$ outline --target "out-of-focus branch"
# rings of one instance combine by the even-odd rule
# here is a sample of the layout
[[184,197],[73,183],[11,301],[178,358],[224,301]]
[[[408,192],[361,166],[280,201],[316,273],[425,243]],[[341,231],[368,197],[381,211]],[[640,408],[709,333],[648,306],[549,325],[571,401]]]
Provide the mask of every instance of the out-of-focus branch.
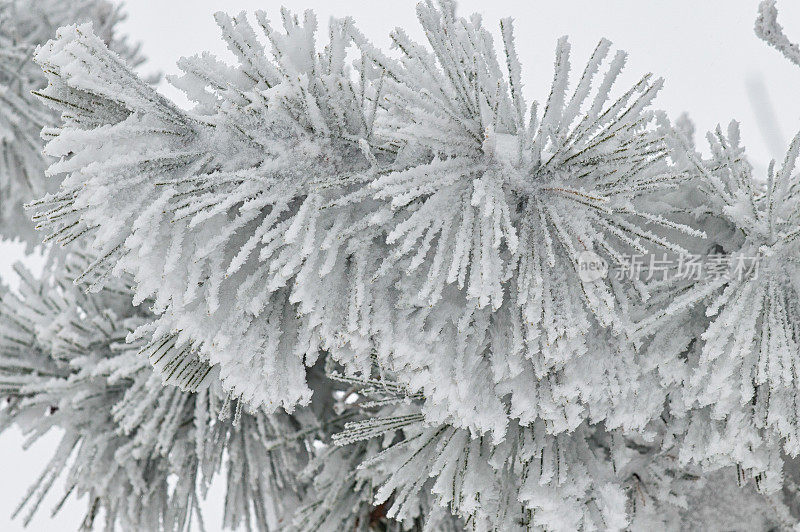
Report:
[[763,0],[759,6],[759,12],[755,24],[755,32],[757,36],[781,52],[785,57],[796,65],[800,66],[800,47],[796,44],[791,42],[784,33],[782,27],[777,21],[777,13],[776,0]]

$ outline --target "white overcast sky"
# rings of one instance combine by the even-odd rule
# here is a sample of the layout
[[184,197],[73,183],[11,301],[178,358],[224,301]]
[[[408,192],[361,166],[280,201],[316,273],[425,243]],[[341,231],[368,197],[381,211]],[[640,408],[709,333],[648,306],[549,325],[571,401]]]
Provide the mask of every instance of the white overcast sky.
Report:
[[[800,70],[755,37],[752,29],[759,0],[461,0],[460,14],[481,13],[485,24],[496,36],[500,17],[514,17],[518,51],[523,67],[523,78],[527,100],[545,100],[552,77],[554,43],[562,35],[570,36],[573,70],[579,72],[599,39],[604,36],[630,55],[623,83],[629,85],[648,71],[665,78],[665,87],[654,104],[674,118],[687,111],[697,126],[698,138],[718,124],[726,125],[732,118],[742,123],[742,135],[753,164],[763,170],[770,158],[781,158],[790,138],[800,129]],[[330,17],[351,16],[374,44],[387,48],[389,31],[399,25],[418,41],[424,39],[415,19],[415,0],[368,1],[342,0],[130,0],[125,4],[128,17],[121,29],[133,39],[143,41],[143,53],[150,59],[141,72],[176,73],[176,59],[208,50],[224,58],[230,58],[213,21],[212,13],[221,10],[234,14],[243,11],[265,10],[273,21],[278,19],[281,4],[298,12],[313,8],[323,28]],[[36,478],[58,439],[52,436],[25,453],[20,450],[22,437],[14,430],[0,437],[0,530],[10,532],[23,531],[21,523],[8,517],[30,482]],[[52,521],[48,514],[57,497],[47,498],[29,530],[44,532],[77,529],[85,502],[72,502]],[[779,0],[779,21],[792,41],[800,42],[800,1]],[[0,246],[0,275],[7,280],[9,263],[21,253],[17,247]],[[221,499],[210,502],[206,522],[210,530],[216,530],[220,522]],[[164,82],[159,89],[184,106],[187,101]],[[220,489],[211,494],[220,499]]]

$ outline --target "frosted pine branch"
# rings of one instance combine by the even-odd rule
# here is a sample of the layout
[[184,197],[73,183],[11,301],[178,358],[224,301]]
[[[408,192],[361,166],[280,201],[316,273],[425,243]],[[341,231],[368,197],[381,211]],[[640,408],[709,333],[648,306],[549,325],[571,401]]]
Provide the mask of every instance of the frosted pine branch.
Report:
[[33,60],[35,49],[53,37],[57,28],[66,24],[78,22],[91,22],[103,42],[127,58],[132,67],[142,62],[137,46],[130,45],[118,32],[117,25],[124,18],[119,8],[104,0],[80,0],[69,2],[57,0],[1,0],[0,5],[0,234],[7,238],[19,237],[31,245],[39,243],[39,238],[32,229],[29,219],[23,208],[24,204],[58,188],[58,180],[44,178],[44,171],[52,161],[42,156],[42,129],[58,124],[58,115],[42,106],[31,93],[44,87],[47,80]]
[[[664,133],[648,106],[662,83],[648,75],[613,103],[607,97],[625,59],[619,52],[591,91],[611,44],[601,41],[572,92],[568,95],[569,45],[559,41],[553,88],[540,117],[521,96],[510,22],[503,23],[505,57],[502,63],[479,19],[458,19],[451,3],[437,7],[421,3],[418,13],[429,40],[430,52],[398,31],[392,35],[404,59],[391,59],[375,49],[345,20],[333,22],[330,41],[320,54],[314,47],[315,18],[282,12],[284,31],[273,29],[263,13],[255,16],[277,59],[268,59],[246,16],[216,18],[239,65],[226,66],[206,55],[181,61],[185,75],[172,81],[199,104],[190,113],[178,109],[139,80],[84,27],[67,28],[36,56],[51,80],[42,94],[45,103],[69,112],[61,133],[48,144],[48,153],[62,158],[49,172],[68,174],[61,190],[38,203],[37,222],[51,231],[50,238],[68,242],[93,233],[100,259],[87,273],[87,280],[125,271],[136,279],[137,301],[151,297],[161,318],[153,329],[156,339],[176,334],[178,344],[195,346],[198,357],[218,367],[226,389],[254,406],[293,408],[310,400],[303,367],[313,365],[321,348],[353,373],[369,370],[372,351],[411,393],[423,393],[428,417],[502,438],[509,419],[545,419],[556,431],[571,430],[588,417],[640,429],[662,400],[650,395],[653,411],[631,421],[621,398],[644,385],[624,336],[631,287],[604,281],[588,284],[577,276],[578,254],[587,249],[618,265],[625,253],[652,249],[683,250],[662,235],[670,231],[699,237],[698,231],[637,206],[642,198],[675,188],[686,176],[670,164]],[[578,381],[556,384],[568,366],[585,372],[592,358],[623,384],[623,395],[591,394]],[[483,358],[482,346],[507,353],[508,363]],[[350,68],[343,55],[349,47],[362,57]],[[486,398],[465,394],[467,389],[486,389]],[[532,387],[520,384],[530,378],[543,383]],[[108,156],[125,145],[125,156]],[[500,64],[510,65],[510,79]]]
[[763,0],[759,5],[758,16],[755,23],[755,32],[757,36],[779,51],[790,61],[799,66],[800,66],[800,47],[791,41],[785,34],[782,27],[777,21],[777,16],[778,12],[776,4],[776,0]]
[[[125,55],[89,24],[67,24],[35,54],[48,83],[34,92],[62,121],[44,128],[50,177],[61,184],[30,204],[46,240],[66,247],[47,270],[56,283],[27,277],[24,294],[3,293],[0,392],[10,399],[2,420],[22,425],[32,436],[60,426],[67,438],[27,502],[33,510],[61,467],[71,463],[70,481],[91,495],[88,524],[99,509],[123,527],[187,527],[212,476],[227,469],[226,527],[287,530],[637,530],[795,527],[799,476],[797,247],[800,240],[795,138],[782,164],[771,164],[764,183],[754,176],[736,124],[708,133],[708,152],[696,149],[694,124],[685,116],[673,123],[653,104],[664,81],[647,73],[629,88],[617,86],[627,55],[602,39],[575,75],[568,39],[557,40],[551,90],[529,104],[511,19],[502,19],[497,45],[479,15],[461,18],[451,0],[418,3],[417,16],[427,42],[414,42],[402,28],[391,32],[392,53],[374,47],[349,18],[331,21],[322,43],[314,13],[214,15],[234,63],[204,53],[178,61],[182,73],[169,79],[193,104],[183,110],[136,75]],[[778,25],[774,1],[761,3],[757,33],[791,59],[795,50]],[[724,265],[717,277],[680,276],[694,257]],[[68,259],[91,249],[77,272]],[[645,256],[651,266],[623,274]],[[759,268],[737,272],[734,266],[748,260]],[[606,269],[587,276],[586,261]],[[667,264],[655,278],[656,258]]]
[[[242,412],[240,405],[232,409],[216,385],[191,394],[164,385],[135,346],[124,343],[127,333],[150,314],[130,306],[131,290],[120,283],[96,294],[85,294],[71,283],[77,272],[74,267],[48,281],[38,281],[23,270],[17,270],[23,279],[20,297],[6,291],[0,303],[0,394],[7,403],[0,412],[0,428],[16,423],[32,442],[54,428],[62,431],[61,443],[39,480],[32,486],[18,508],[27,524],[58,477],[64,477],[67,490],[63,497],[88,495],[88,507],[84,526],[90,529],[97,512],[103,510],[107,528],[182,530],[200,516],[200,504],[213,478],[225,471],[227,488],[224,526],[234,529],[245,523],[265,531],[291,514],[306,489],[294,477],[309,458],[302,439],[273,442],[303,424],[317,425],[311,412],[296,417]],[[67,263],[86,263],[75,254],[67,256]]]

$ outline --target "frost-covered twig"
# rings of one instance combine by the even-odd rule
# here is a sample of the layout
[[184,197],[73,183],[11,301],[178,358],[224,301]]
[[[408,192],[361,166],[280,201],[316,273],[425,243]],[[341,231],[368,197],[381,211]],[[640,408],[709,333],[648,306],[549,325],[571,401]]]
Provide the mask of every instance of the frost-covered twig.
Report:
[[783,31],[783,27],[777,22],[777,0],[762,0],[759,5],[758,14],[755,24],[755,32],[757,36],[778,50],[790,61],[799,66],[800,66],[800,48],[797,44],[790,41]]

